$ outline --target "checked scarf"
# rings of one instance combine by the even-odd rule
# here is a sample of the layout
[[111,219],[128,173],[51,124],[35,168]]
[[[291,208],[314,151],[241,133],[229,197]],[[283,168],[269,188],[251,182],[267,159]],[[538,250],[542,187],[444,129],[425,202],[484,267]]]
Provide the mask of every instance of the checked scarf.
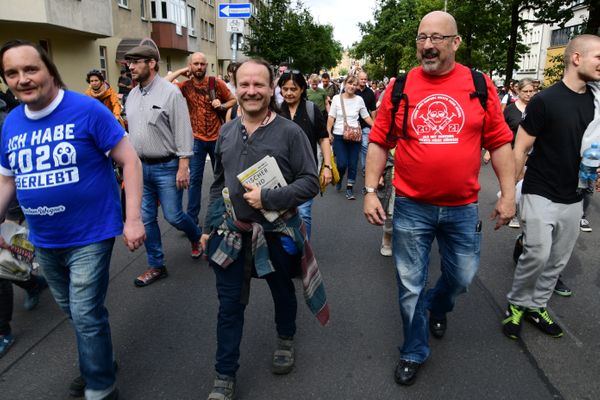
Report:
[[[227,268],[239,256],[242,249],[242,233],[252,232],[252,253],[256,270],[258,276],[262,277],[274,271],[274,268],[270,260],[268,248],[264,232],[276,232],[290,237],[296,246],[302,254],[301,261],[301,276],[305,301],[310,310],[322,325],[326,325],[329,320],[329,311],[324,284],[311,246],[306,237],[306,228],[297,212],[287,212],[272,223],[267,222],[263,224],[235,221],[226,213],[222,213],[225,205],[217,204],[209,212],[209,221],[213,222],[210,226],[218,226],[216,232],[224,236],[218,248],[211,257],[212,261],[223,268]],[[220,218],[215,215],[221,211]],[[213,224],[221,219],[220,224]],[[220,199],[220,203],[224,202]]]

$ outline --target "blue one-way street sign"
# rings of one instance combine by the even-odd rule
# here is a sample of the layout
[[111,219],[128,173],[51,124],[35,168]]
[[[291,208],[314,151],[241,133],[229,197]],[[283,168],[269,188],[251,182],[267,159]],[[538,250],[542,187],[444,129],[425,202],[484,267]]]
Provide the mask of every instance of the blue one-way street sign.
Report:
[[252,3],[223,3],[219,5],[219,18],[250,18],[252,14]]

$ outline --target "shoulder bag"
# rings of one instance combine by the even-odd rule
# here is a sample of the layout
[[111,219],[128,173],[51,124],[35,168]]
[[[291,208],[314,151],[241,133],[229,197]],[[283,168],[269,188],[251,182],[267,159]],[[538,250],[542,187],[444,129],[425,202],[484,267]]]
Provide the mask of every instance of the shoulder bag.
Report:
[[362,142],[362,131],[360,127],[361,126],[355,127],[350,126],[347,122],[347,116],[343,99],[343,95],[341,94],[339,96],[344,119],[343,138],[345,141],[356,142]]

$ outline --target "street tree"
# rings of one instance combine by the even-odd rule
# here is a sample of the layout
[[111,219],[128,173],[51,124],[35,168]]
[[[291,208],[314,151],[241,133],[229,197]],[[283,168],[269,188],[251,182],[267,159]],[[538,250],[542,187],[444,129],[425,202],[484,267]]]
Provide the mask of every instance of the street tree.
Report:
[[254,57],[260,57],[275,65],[286,62],[292,66],[305,72],[317,72],[323,68],[331,68],[337,65],[342,56],[342,44],[333,39],[333,27],[329,25],[322,25],[315,22],[313,17],[300,1],[292,4],[291,0],[272,0],[269,5],[260,8],[256,16],[249,21],[251,34],[247,37],[245,50],[248,55]]

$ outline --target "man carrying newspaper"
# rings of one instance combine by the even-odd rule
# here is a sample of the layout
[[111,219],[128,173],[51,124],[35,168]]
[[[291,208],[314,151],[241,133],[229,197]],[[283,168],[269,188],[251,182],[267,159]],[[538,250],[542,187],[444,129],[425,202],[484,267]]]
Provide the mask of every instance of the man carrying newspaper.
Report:
[[[305,239],[305,228],[295,208],[316,195],[319,190],[317,170],[307,137],[297,125],[273,112],[273,75],[268,63],[258,60],[247,60],[236,69],[236,94],[244,115],[224,125],[216,144],[215,180],[211,188],[209,204],[201,242],[215,272],[218,295],[220,303],[217,330],[216,377],[213,390],[207,399],[233,399],[235,392],[235,376],[238,369],[245,308],[248,302],[250,280],[252,276],[263,278],[267,281],[274,300],[277,335],[277,346],[272,359],[272,373],[287,374],[294,368],[293,338],[295,334],[297,305],[292,277],[302,275],[305,299],[309,307],[323,325],[328,321],[329,314],[322,282],[309,244]],[[276,176],[280,171],[284,181],[280,183]],[[272,216],[271,211],[285,212]]]

